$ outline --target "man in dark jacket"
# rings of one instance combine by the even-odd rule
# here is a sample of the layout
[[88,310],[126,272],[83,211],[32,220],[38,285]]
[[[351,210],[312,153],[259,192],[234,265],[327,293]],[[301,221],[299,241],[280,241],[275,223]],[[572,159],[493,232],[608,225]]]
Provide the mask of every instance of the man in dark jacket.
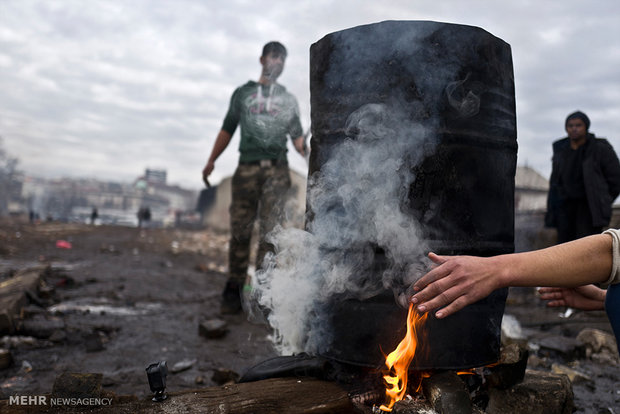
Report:
[[564,123],[568,136],[553,143],[553,155],[547,211],[545,221],[546,227],[557,227],[559,244],[589,235],[600,233],[610,222],[613,202],[620,193],[620,163],[613,148],[606,139],[596,138],[594,134],[589,133],[590,119],[582,112],[578,111],[569,115]]

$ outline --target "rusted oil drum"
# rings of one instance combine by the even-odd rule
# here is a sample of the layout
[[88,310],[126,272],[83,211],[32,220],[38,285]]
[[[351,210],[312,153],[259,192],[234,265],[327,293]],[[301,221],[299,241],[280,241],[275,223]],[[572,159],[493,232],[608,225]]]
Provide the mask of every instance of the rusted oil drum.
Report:
[[[310,50],[312,133],[306,228],[312,233],[325,211],[342,210],[337,214],[347,214],[347,209],[338,204],[330,210],[313,206],[317,188],[322,185],[322,170],[328,167],[345,177],[352,172],[349,164],[337,169],[329,164],[343,143],[359,139],[355,128],[351,128],[351,117],[363,108],[370,108],[370,123],[381,124],[386,118],[392,127],[412,125],[425,131],[408,135],[397,164],[400,172],[405,171],[412,177],[405,183],[398,209],[415,221],[426,251],[412,252],[412,261],[432,250],[440,254],[466,254],[486,256],[512,252],[514,248],[514,181],[517,153],[514,83],[510,45],[479,27],[424,21],[386,21],[331,33],[312,45]],[[318,354],[338,361],[365,366],[381,366],[385,354],[393,350],[404,335],[407,310],[397,304],[391,288],[368,297],[356,298],[341,291],[318,303],[310,329],[322,329],[327,339],[318,346]],[[478,367],[498,361],[501,323],[507,293],[504,289],[446,319],[429,318],[423,329],[423,342],[411,369],[454,369]],[[386,268],[394,266],[392,254],[374,242],[362,248],[356,239],[350,246],[328,245],[326,249],[356,250],[365,249],[375,255],[370,264],[358,269],[364,281],[381,278]],[[393,145],[389,132],[378,145]],[[395,112],[406,119],[402,122],[392,117]]]

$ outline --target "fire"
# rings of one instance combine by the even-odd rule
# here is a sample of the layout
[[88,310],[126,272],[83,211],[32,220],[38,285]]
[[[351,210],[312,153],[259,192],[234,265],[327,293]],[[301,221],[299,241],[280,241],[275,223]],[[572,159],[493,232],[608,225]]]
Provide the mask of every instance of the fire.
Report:
[[[418,345],[417,334],[417,329],[423,324],[427,317],[427,314],[421,315],[415,311],[412,304],[410,304],[407,319],[407,331],[405,336],[394,351],[387,356],[385,362],[388,372],[384,377],[386,384],[386,391],[387,403],[380,406],[380,409],[384,411],[391,411],[396,402],[402,400],[407,390],[408,376],[408,369],[415,355],[416,349]],[[418,392],[421,385],[421,380],[417,387]]]

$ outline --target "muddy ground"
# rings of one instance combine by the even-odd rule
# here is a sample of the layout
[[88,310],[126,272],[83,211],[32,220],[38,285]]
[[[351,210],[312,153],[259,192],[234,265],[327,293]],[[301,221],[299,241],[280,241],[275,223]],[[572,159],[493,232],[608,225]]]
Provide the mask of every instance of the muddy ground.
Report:
[[[44,223],[35,226],[27,224],[3,226],[1,236],[2,253],[0,268],[5,277],[14,270],[37,266],[51,266],[52,271],[46,273],[45,282],[55,290],[49,298],[40,298],[47,309],[34,305],[27,307],[31,319],[46,319],[48,325],[53,322],[63,327],[56,338],[18,344],[12,350],[15,365],[0,372],[0,392],[2,397],[21,393],[38,394],[51,392],[54,380],[62,372],[96,372],[104,374],[104,385],[106,389],[120,395],[145,395],[150,394],[145,369],[150,364],[165,359],[170,372],[175,364],[183,362],[191,366],[184,371],[168,375],[168,390],[216,385],[211,378],[215,370],[222,368],[239,373],[274,354],[269,337],[270,331],[266,326],[250,323],[241,315],[223,317],[219,313],[219,297],[226,280],[225,265],[227,236],[198,231],[76,225],[68,224]],[[224,319],[230,331],[222,339],[208,339],[199,335],[199,323],[214,318]],[[71,248],[56,247],[59,240],[69,242]]]
[[[50,393],[55,379],[63,372],[102,373],[104,389],[117,395],[134,395],[141,398],[150,395],[145,369],[151,363],[166,360],[170,371],[182,364],[184,369],[167,376],[167,391],[216,386],[222,381],[213,374],[221,371],[242,374],[250,367],[277,354],[271,344],[269,327],[249,321],[243,315],[225,316],[219,315],[219,298],[226,279],[227,235],[214,233],[204,229],[147,229],[55,223],[33,223],[5,220],[0,223],[0,280],[9,278],[19,270],[35,267],[48,268],[44,275],[45,289],[25,310],[24,315],[30,322],[28,334],[38,330],[40,338],[15,334],[2,336],[0,347],[9,348],[14,361],[11,366],[0,371],[0,399],[15,395],[38,395]],[[530,368],[552,371],[553,363],[574,368],[586,377],[574,382],[575,402],[578,413],[620,413],[620,369],[616,359],[568,358],[548,350],[531,359]],[[526,338],[535,343],[543,338],[554,338],[560,350],[564,338],[570,344],[583,328],[592,328],[612,332],[603,312],[577,312],[568,317],[561,317],[561,310],[546,309],[529,288],[510,291],[506,313],[517,317]],[[224,337],[212,340],[199,335],[199,323],[214,318],[226,320],[229,331]]]

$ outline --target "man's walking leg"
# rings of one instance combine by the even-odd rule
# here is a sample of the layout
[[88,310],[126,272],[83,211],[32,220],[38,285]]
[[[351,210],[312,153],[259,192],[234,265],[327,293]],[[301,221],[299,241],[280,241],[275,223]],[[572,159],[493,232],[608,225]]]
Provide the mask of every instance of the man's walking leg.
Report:
[[258,250],[256,260],[256,269],[262,269],[266,253],[274,252],[274,246],[266,240],[268,235],[278,224],[282,225],[286,221],[285,212],[286,203],[290,195],[289,192],[291,185],[290,174],[287,165],[273,167],[270,171],[270,175],[265,182],[261,199],[260,213],[259,240]]
[[228,314],[233,314],[241,311],[241,295],[246,276],[249,263],[252,229],[255,221],[258,202],[258,188],[254,166],[239,166],[232,180],[232,200],[230,208],[230,214],[231,236],[229,246],[229,277],[223,295],[221,313]]

